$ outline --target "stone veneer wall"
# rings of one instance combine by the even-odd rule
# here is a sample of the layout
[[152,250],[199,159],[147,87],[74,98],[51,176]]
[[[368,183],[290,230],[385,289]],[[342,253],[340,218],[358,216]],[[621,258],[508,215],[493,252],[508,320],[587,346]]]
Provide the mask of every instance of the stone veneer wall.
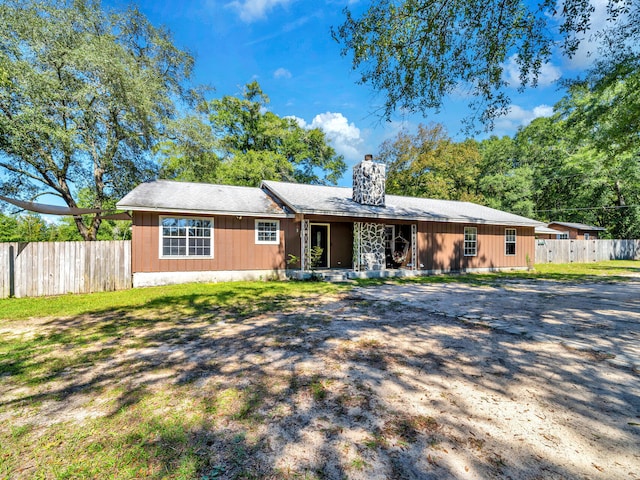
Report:
[[352,199],[361,204],[377,206],[385,206],[385,165],[376,163],[370,160],[366,159],[354,167],[353,172],[353,190]]
[[381,270],[385,269],[385,224],[356,222],[354,224],[354,244],[353,267],[355,271],[360,271]]

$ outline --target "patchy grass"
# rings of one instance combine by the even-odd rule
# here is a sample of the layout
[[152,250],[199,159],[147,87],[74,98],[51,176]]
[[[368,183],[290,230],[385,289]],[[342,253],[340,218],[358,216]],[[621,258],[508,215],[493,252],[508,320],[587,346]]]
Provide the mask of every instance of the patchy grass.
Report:
[[570,282],[594,282],[628,281],[640,278],[640,261],[628,261],[619,260],[611,261],[584,263],[554,264],[536,264],[534,269],[530,271],[509,271],[482,273],[443,274],[393,279],[388,278],[382,279],[361,279],[356,282],[361,286],[374,286],[379,284],[392,283],[408,284],[415,283],[441,284],[454,283],[462,283],[480,286],[485,285],[493,285],[504,280],[515,279],[524,279],[547,280]]
[[[0,301],[0,425],[0,478],[226,479],[245,478],[383,478],[387,471],[374,471],[384,460],[393,471],[396,452],[408,452],[415,446],[429,449],[427,463],[437,470],[441,456],[454,446],[477,456],[476,470],[495,475],[506,466],[495,445],[471,425],[459,433],[446,412],[453,409],[466,418],[464,401],[446,388],[457,373],[452,364],[443,386],[432,382],[429,389],[414,387],[411,382],[424,382],[427,375],[438,378],[430,362],[404,362],[393,353],[421,349],[446,366],[453,348],[442,349],[429,342],[456,343],[454,336],[420,332],[430,321],[422,313],[404,332],[418,331],[415,341],[394,350],[394,331],[406,321],[394,307],[390,323],[368,325],[365,319],[375,307],[375,303],[353,302],[353,319],[332,319],[332,303],[351,286],[303,282],[200,284],[140,289],[109,293]],[[640,262],[608,262],[577,267],[547,266],[534,273],[518,273],[523,278],[616,280],[619,274],[636,273]],[[514,274],[432,276],[411,281],[455,281],[486,282],[514,278]],[[325,449],[315,464],[313,443],[320,435]],[[304,451],[311,460],[281,464],[275,458],[301,458]],[[385,397],[378,389],[391,382],[398,387]],[[337,337],[334,328],[346,320],[343,335]],[[282,451],[282,445],[295,445],[300,451]],[[413,395],[411,402],[403,403],[404,395]],[[349,445],[344,452],[335,445]]]

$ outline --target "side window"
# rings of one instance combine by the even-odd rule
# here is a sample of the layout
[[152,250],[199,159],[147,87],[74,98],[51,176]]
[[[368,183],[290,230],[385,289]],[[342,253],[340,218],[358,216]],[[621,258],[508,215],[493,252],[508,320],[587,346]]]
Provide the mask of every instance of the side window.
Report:
[[477,256],[477,227],[464,227],[464,256]]
[[279,220],[255,220],[255,244],[279,244],[280,241],[279,236],[280,233]]
[[516,229],[505,229],[505,255],[512,256],[516,254]]

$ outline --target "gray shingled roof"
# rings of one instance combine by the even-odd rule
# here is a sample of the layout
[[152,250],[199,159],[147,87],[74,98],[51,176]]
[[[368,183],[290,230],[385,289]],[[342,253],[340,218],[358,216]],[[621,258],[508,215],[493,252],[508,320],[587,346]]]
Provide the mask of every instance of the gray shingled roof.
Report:
[[538,234],[560,234],[564,233],[564,232],[544,226],[538,226],[540,227],[535,227],[535,233]]
[[504,225],[531,226],[546,226],[544,223],[520,216],[472,203],[391,195],[386,195],[386,206],[366,206],[352,201],[352,188],[296,184],[271,181],[265,181],[261,184],[296,213],[384,219],[413,220]]
[[564,226],[569,228],[573,228],[579,230],[605,231],[606,229],[602,227],[588,225],[586,224],[577,223],[561,222],[552,222],[548,225],[554,224],[552,225],[557,225]]
[[171,181],[165,180],[160,180],[152,182],[140,184],[117,203],[117,208],[131,211],[152,210],[166,212],[206,214],[218,214],[256,216],[283,217],[287,216],[286,212],[270,197],[260,188]]

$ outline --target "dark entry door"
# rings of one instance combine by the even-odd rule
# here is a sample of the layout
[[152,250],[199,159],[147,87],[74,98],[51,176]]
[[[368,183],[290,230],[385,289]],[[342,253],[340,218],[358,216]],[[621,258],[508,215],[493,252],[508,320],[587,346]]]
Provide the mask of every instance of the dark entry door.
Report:
[[316,268],[329,268],[329,226],[321,224],[310,224],[311,233],[310,237],[311,243],[311,248],[318,247],[322,248],[322,252],[314,266]]

